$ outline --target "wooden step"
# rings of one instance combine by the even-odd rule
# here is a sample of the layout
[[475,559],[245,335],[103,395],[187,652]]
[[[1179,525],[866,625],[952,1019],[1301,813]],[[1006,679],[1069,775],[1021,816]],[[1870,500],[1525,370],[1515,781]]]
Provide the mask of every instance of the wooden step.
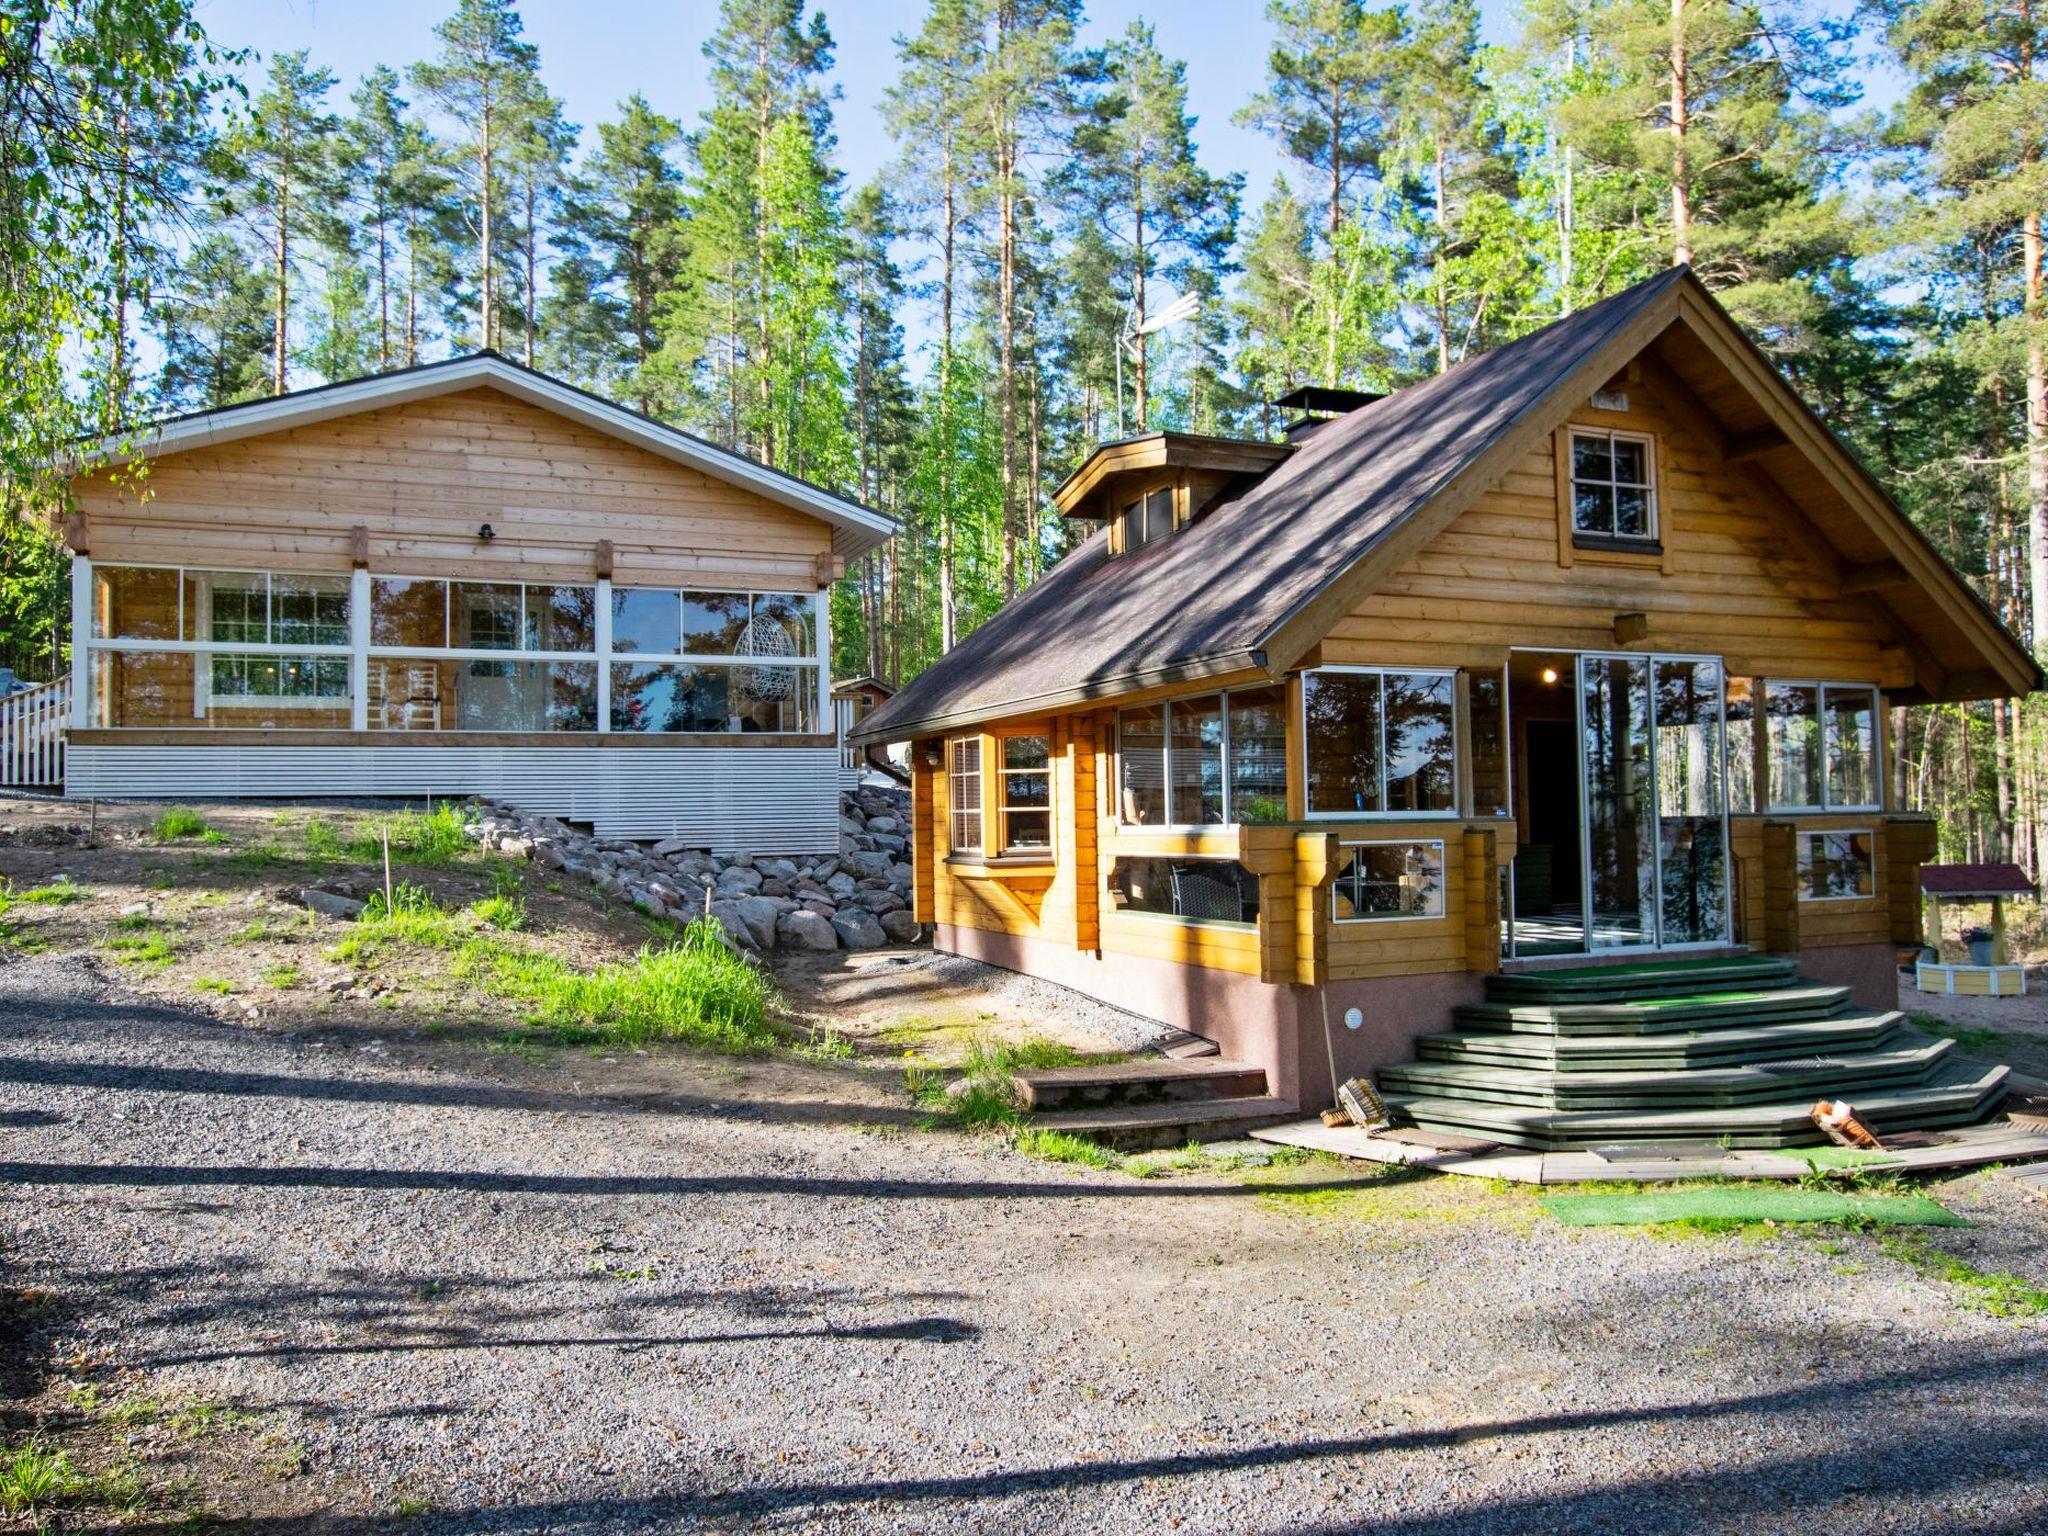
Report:
[[[1508,1145],[1548,1151],[1619,1143],[1700,1138],[1744,1148],[1814,1145],[1827,1139],[1810,1120],[1811,1097],[1732,1107],[1622,1111],[1568,1111],[1489,1103],[1458,1097],[1386,1093],[1386,1102],[1399,1121],[1452,1134],[1487,1138]],[[1854,1101],[1859,1116],[1879,1134],[1971,1124],[1988,1116],[2004,1097],[2009,1071],[2004,1065],[1981,1069],[1970,1063],[1950,1061],[1919,1086],[1861,1096]]]
[[1032,1114],[1029,1126],[1089,1137],[1119,1150],[1139,1150],[1234,1138],[1254,1129],[1299,1119],[1300,1110],[1292,1102],[1269,1095],[1118,1106]]
[[1181,1059],[1146,1059],[1028,1071],[1015,1075],[1021,1096],[1027,1105],[1039,1109],[1080,1109],[1114,1105],[1196,1101],[1261,1095],[1267,1086],[1264,1070],[1255,1065],[1216,1056]]
[[1847,1014],[1837,1017],[1691,1032],[1630,1035],[1561,1036],[1461,1031],[1421,1037],[1415,1044],[1421,1061],[1461,1062],[1553,1072],[1584,1072],[1679,1069],[1707,1065],[1734,1065],[1853,1050],[1882,1050],[1906,1032],[1902,1015],[1896,1012]]
[[1148,1053],[1163,1058],[1181,1060],[1220,1055],[1220,1046],[1213,1040],[1176,1028],[1155,1042],[1148,1049]]
[[1551,1035],[1632,1035],[1744,1026],[1771,1020],[1804,1020],[1830,1017],[1851,1007],[1851,995],[1847,987],[1803,984],[1792,987],[1757,990],[1733,990],[1631,1000],[1563,1004],[1485,1003],[1459,1005],[1454,1011],[1455,1022],[1464,1030]]
[[1809,1104],[1817,1097],[1847,1097],[1859,1102],[1869,1095],[1924,1083],[1954,1052],[1953,1042],[1945,1039],[1888,1051],[1867,1051],[1749,1065],[1663,1070],[1556,1073],[1467,1063],[1419,1062],[1385,1069],[1379,1081],[1386,1092],[1565,1110],[1607,1110],[1708,1109],[1802,1098]]
[[1492,975],[1485,980],[1488,1001],[1543,1003],[1612,999],[1633,1000],[1672,994],[1761,989],[1794,983],[1798,974],[1795,961],[1770,955],[1596,965]]

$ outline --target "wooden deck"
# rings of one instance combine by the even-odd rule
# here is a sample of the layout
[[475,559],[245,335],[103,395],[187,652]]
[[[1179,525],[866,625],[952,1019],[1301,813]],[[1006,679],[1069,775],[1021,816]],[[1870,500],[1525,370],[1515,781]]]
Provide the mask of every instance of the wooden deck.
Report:
[[[1811,1172],[1810,1165],[1793,1151],[1729,1151],[1709,1143],[1638,1143],[1603,1151],[1532,1152],[1475,1139],[1406,1128],[1372,1136],[1354,1127],[1330,1128],[1314,1119],[1248,1132],[1255,1139],[1384,1163],[1425,1168],[1444,1173],[1536,1184],[1564,1184],[1594,1181],[1664,1182],[1691,1179],[1797,1179]],[[1984,1125],[1898,1136],[1888,1164],[1868,1166],[1906,1173],[1923,1173],[2048,1158],[2048,1130],[2000,1119]],[[2014,1174],[2031,1187],[2048,1191],[2048,1162]]]

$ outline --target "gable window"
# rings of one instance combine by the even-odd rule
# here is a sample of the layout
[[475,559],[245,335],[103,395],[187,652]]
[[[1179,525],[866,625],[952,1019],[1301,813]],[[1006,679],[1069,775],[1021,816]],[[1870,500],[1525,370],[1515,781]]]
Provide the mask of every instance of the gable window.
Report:
[[1264,685],[1122,710],[1118,717],[1119,819],[1128,826],[1185,827],[1277,822],[1286,820],[1285,691],[1280,686]]
[[1456,776],[1453,716],[1454,673],[1342,667],[1321,669],[1304,674],[1304,714],[1308,811],[1311,816],[1436,815],[1454,813]]
[[1763,686],[1768,738],[1768,803],[1771,810],[1872,810],[1880,808],[1877,724],[1878,694],[1873,686],[1767,681]]
[[1606,431],[1574,429],[1570,433],[1573,530],[1577,533],[1596,538],[1651,540],[1657,536],[1657,526],[1651,440],[1647,436]]
[[981,743],[979,736],[955,739],[948,746],[950,825],[950,847],[953,852],[981,852],[984,844],[983,829]]
[[1120,513],[1122,529],[1122,547],[1126,554],[1172,533],[1174,525],[1174,494],[1171,486],[1159,488],[1126,505]]
[[1002,852],[1049,849],[1051,845],[1051,763],[1048,737],[1041,734],[1002,737]]

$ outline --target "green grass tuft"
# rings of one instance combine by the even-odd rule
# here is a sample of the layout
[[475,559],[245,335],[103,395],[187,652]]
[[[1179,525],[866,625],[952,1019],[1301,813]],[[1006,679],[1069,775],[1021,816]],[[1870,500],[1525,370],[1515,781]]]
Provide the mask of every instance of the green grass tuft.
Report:
[[2048,1288],[2015,1274],[1980,1270],[1965,1260],[1935,1248],[1918,1234],[1889,1234],[1880,1239],[1880,1246],[1890,1255],[1912,1266],[1925,1276],[1958,1286],[1972,1305],[1994,1316],[2028,1318],[2048,1315]]
[[0,1510],[13,1515],[33,1511],[56,1501],[78,1495],[87,1484],[64,1451],[48,1447],[38,1436],[0,1456]]
[[223,978],[208,975],[195,979],[193,985],[196,990],[225,996],[233,994],[234,989],[233,983]]
[[1018,1131],[1012,1141],[1014,1149],[1027,1156],[1047,1162],[1081,1165],[1106,1170],[1123,1170],[1126,1166],[1126,1159],[1093,1141],[1062,1131],[1026,1127]]
[[471,904],[470,911],[477,920],[486,926],[502,931],[519,931],[526,928],[528,919],[524,902],[515,895],[493,895]]
[[116,933],[104,941],[118,962],[123,964],[161,967],[173,963],[177,957],[175,946],[169,935],[159,930],[144,932],[130,932]]
[[269,964],[260,974],[260,979],[268,986],[274,989],[284,990],[295,986],[301,978],[300,968],[291,962]]
[[374,862],[382,860],[383,844],[382,833],[388,830],[392,861],[417,866],[434,866],[454,863],[468,856],[474,848],[465,832],[474,814],[466,807],[444,801],[429,812],[406,811],[364,828],[357,836],[340,845],[341,851],[359,860]]
[[5,911],[5,904],[18,903],[32,905],[59,906],[83,899],[87,892],[66,876],[46,885],[19,892],[0,892],[0,911]]
[[214,831],[207,819],[199,812],[190,808],[173,806],[161,811],[154,821],[152,829],[155,837],[164,842],[200,839],[215,842],[225,841],[224,837]]

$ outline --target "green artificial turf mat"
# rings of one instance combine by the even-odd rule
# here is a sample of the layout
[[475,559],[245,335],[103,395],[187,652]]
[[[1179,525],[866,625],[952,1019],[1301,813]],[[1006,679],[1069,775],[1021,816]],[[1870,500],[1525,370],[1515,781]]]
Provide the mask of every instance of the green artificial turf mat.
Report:
[[1936,1225],[1961,1226],[1970,1224],[1930,1199],[1919,1196],[1865,1196],[1795,1188],[1735,1185],[1634,1194],[1586,1194],[1546,1196],[1541,1203],[1552,1216],[1567,1225],[1649,1225],[1683,1221],[1719,1223],[1865,1221],[1883,1225]]

